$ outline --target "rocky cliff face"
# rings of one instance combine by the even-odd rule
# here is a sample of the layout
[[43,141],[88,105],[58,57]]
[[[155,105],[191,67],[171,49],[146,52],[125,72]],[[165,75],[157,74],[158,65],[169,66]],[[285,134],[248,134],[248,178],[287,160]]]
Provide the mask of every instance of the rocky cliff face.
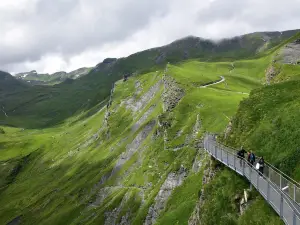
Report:
[[288,64],[294,64],[292,65],[300,64],[300,39],[297,39],[297,40],[293,42],[288,44],[281,50],[279,58],[281,63]]

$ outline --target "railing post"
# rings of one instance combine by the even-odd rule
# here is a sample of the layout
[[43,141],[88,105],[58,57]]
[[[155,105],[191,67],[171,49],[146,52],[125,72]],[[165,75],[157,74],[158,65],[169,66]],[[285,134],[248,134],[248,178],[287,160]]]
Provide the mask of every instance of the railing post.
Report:
[[282,175],[280,173],[280,190],[282,190]]
[[217,145],[215,145],[215,156],[217,159]]
[[283,196],[281,192],[280,197],[280,217],[283,218]]
[[296,185],[294,183],[294,188],[293,193],[294,191],[293,195],[294,194],[293,200],[296,201]]
[[227,150],[227,165],[229,165],[229,159],[228,161],[229,157],[228,154],[229,154]]
[[258,190],[259,186],[259,179],[260,175],[261,174],[257,173],[257,190],[260,191]]
[[242,173],[244,177],[245,174],[245,161],[242,159],[241,158],[242,162]]
[[234,168],[236,172],[236,156],[234,154],[233,158],[234,156]]
[[223,163],[223,157],[222,159],[223,155],[222,152],[224,151],[221,149],[221,160]]
[[297,221],[296,220],[296,214],[294,210],[293,213],[293,225],[296,225]]
[[250,166],[249,178],[250,184],[250,189],[252,192],[252,167]]
[[271,182],[267,181],[267,201],[269,201],[270,195],[270,183]]

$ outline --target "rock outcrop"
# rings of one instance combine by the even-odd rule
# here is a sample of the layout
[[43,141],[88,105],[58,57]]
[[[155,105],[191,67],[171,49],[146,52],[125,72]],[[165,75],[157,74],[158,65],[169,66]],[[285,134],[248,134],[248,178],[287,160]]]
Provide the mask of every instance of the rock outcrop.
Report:
[[266,81],[268,85],[270,84],[274,77],[275,77],[280,73],[280,69],[277,69],[274,65],[274,64],[270,65],[266,70]]
[[142,109],[152,100],[155,95],[159,90],[161,86],[161,81],[159,81],[149,89],[140,99],[136,99],[135,97],[132,97],[121,103],[126,105],[126,108],[132,110],[135,114],[135,112],[139,112]]
[[199,195],[199,199],[193,212],[191,215],[190,219],[189,217],[188,225],[200,225],[202,224],[200,218],[201,208],[204,203],[205,199],[205,194],[204,185],[210,182],[216,174],[216,173],[218,169],[213,164],[214,162],[215,161],[211,160],[207,163],[209,163],[204,172],[202,180],[202,188]]
[[280,62],[286,64],[297,64],[300,60],[300,39],[298,39],[292,43],[287,44],[281,51],[279,55],[280,56],[279,59]]
[[167,75],[165,75],[163,79],[164,85],[164,92],[162,97],[163,99],[163,107],[164,111],[171,111],[178,103],[184,95],[184,90],[181,88],[179,86],[173,78]]
[[156,197],[155,198],[155,202],[149,209],[148,214],[144,223],[144,225],[150,225],[155,224],[156,220],[159,216],[161,211],[165,208],[165,205],[169,197],[174,189],[182,184],[184,180],[188,173],[186,169],[183,167],[181,167],[178,172],[173,172],[169,173],[165,181],[161,187]]

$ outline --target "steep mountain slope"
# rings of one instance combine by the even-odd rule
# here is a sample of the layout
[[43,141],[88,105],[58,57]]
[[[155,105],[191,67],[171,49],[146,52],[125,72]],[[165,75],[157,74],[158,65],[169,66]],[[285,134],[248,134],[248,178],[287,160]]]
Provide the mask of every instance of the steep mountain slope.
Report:
[[[167,62],[176,63],[186,59],[199,58],[204,61],[221,59],[223,60],[228,59],[232,60],[244,57],[258,57],[257,52],[261,54],[273,46],[290,37],[298,31],[286,31],[284,32],[269,32],[255,33],[221,41],[217,43],[199,38],[191,37],[176,41],[168,45],[158,48],[151,49],[134,54],[125,58],[116,59],[109,58],[100,63],[86,75],[73,81],[69,79],[60,84],[48,87],[33,87],[25,92],[21,91],[10,96],[10,98],[0,98],[0,104],[5,106],[11,116],[9,118],[0,115],[0,119],[7,125],[29,128],[45,127],[59,123],[73,115],[91,109],[101,102],[106,100],[110,92],[111,85],[117,80],[121,78],[125,75],[138,74],[163,68]],[[262,51],[262,46],[265,46]]]
[[0,71],[0,93],[1,95],[9,92],[13,92],[17,91],[22,90],[27,87],[29,86],[24,83],[25,82],[21,82],[17,80],[8,73],[6,72]]
[[[69,119],[59,126],[38,130],[24,130],[17,128],[2,127],[5,132],[1,139],[1,162],[0,223],[7,223],[14,219],[23,224],[191,224],[196,221],[191,217],[201,193],[209,164],[209,158],[201,147],[201,138],[204,131],[219,132],[226,127],[228,120],[235,112],[240,101],[246,97],[252,88],[261,86],[261,81],[264,77],[264,70],[271,61],[271,56],[255,60],[236,61],[232,71],[232,62],[210,63],[191,61],[178,65],[169,65],[165,71],[152,72],[132,77],[127,82],[117,81],[111,93],[111,105],[107,106],[96,105],[97,111],[92,113],[86,112]],[[239,208],[229,208],[230,218],[222,221],[240,225]],[[265,215],[273,219],[264,224],[272,224],[280,220],[265,204],[262,208]],[[235,175],[231,175],[240,186],[233,188],[234,194],[242,192],[247,183]],[[221,75],[227,81],[204,88],[203,85],[219,80]],[[217,176],[222,176],[220,171],[216,171]],[[223,209],[217,208],[222,216]]]
[[[226,143],[237,146],[243,143],[246,148],[251,149],[259,155],[264,155],[266,159],[274,164],[278,168],[287,174],[293,176],[296,180],[300,180],[300,166],[297,162],[299,157],[299,120],[298,116],[299,98],[299,81],[290,81],[286,82],[259,89],[252,92],[249,99],[242,101],[238,111],[232,122],[232,129],[227,138]],[[298,70],[300,73],[300,68],[298,65]]]
[[[0,101],[5,107],[8,117],[0,113],[2,121],[0,137],[0,224],[85,224],[146,224],[190,224],[283,224],[280,219],[255,191],[251,192],[251,201],[245,209],[241,208],[240,202],[243,192],[248,186],[247,181],[211,160],[203,149],[202,137],[205,132],[221,133],[227,128],[228,143],[235,145],[240,143],[235,132],[237,126],[250,118],[232,119],[242,101],[236,118],[240,117],[239,112],[248,101],[253,103],[256,114],[246,113],[265,119],[273,117],[259,115],[271,106],[273,91],[253,100],[246,98],[264,90],[277,89],[281,84],[274,85],[264,88],[267,69],[273,64],[280,47],[276,47],[254,59],[236,60],[220,62],[202,62],[191,60],[175,64],[168,64],[162,68],[152,66],[152,61],[139,59],[144,67],[138,64],[134,66],[135,56],[124,59],[106,59],[87,75],[76,80],[70,80],[54,86],[35,86],[14,92],[4,91]],[[290,89],[293,93],[286,95],[286,103],[297,96],[297,86],[291,80],[286,90],[276,93],[276,98]],[[117,79],[133,71],[140,71],[135,76],[131,76],[126,82]],[[292,164],[293,174],[298,174],[297,162],[287,159],[288,165]],[[228,126],[231,120],[235,121],[233,127]],[[292,150],[283,154],[289,157]],[[152,68],[151,72],[140,72]],[[259,104],[256,111],[255,103]],[[274,82],[275,76],[270,82]]]
[[85,75],[89,73],[92,68],[80,68],[78,69],[73,71],[69,73],[62,71],[51,74],[38,74],[35,70],[28,72],[19,73],[14,76],[18,79],[23,80],[31,84],[32,85],[51,85],[60,83],[64,81],[69,78],[72,79],[76,79]]

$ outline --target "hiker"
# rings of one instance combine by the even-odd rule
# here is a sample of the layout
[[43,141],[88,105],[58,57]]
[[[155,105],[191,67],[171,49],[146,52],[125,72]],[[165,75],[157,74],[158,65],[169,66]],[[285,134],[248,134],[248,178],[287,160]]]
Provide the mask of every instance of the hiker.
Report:
[[262,177],[263,172],[264,174],[264,170],[265,162],[263,156],[259,159],[258,164],[259,164],[258,168],[260,177],[261,175]]
[[243,145],[241,148],[242,149],[237,152],[237,157],[241,159],[240,161],[240,165],[242,168],[242,161],[245,157],[245,153],[248,153],[243,149]]
[[250,155],[249,159],[250,157],[250,162],[252,166],[254,165],[256,158],[255,160],[255,156],[253,152],[252,153],[251,151]]
[[244,159],[243,158],[245,157],[245,153],[248,153],[242,148],[244,147],[241,147],[241,151],[240,149],[237,153],[238,158]]
[[251,152],[247,152],[247,159],[249,165],[250,163],[250,158]]

